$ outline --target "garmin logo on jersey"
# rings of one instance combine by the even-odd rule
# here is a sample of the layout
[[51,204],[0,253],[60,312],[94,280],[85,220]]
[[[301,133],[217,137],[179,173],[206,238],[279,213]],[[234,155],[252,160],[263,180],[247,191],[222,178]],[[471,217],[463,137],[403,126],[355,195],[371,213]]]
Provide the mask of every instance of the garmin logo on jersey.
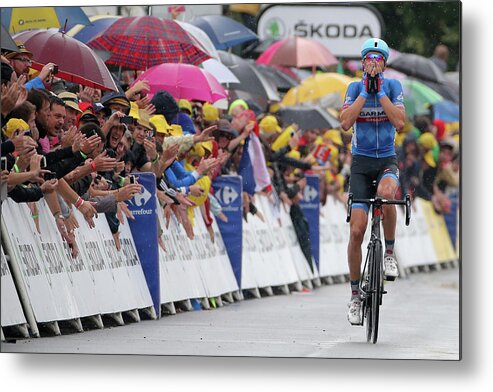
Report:
[[367,109],[363,108],[360,112],[357,122],[373,122],[377,123],[382,122],[387,122],[389,121],[388,117],[383,109],[384,108],[378,107],[380,108],[369,108]]

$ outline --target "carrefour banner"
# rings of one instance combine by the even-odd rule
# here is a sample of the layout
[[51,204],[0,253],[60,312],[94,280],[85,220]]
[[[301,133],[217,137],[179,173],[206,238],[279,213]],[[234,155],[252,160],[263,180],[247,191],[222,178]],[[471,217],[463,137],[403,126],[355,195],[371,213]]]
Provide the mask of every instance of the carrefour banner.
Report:
[[301,208],[305,217],[308,221],[310,233],[310,239],[312,250],[312,255],[315,261],[318,270],[319,270],[320,238],[320,224],[319,220],[320,212],[320,203],[319,180],[318,176],[310,175],[306,176],[307,183],[303,192],[303,199],[300,203]]
[[158,318],[160,318],[160,282],[159,261],[158,238],[157,200],[156,197],[156,176],[152,173],[131,173],[137,178],[137,182],[142,185],[142,189],[141,193],[136,195],[128,202],[128,206],[135,219],[129,220],[129,224],[132,235],[139,257],[156,313]]
[[227,223],[216,218],[230,261],[238,285],[241,289],[242,252],[242,180],[240,176],[219,176],[213,181],[214,195],[222,207],[222,211],[227,218]]

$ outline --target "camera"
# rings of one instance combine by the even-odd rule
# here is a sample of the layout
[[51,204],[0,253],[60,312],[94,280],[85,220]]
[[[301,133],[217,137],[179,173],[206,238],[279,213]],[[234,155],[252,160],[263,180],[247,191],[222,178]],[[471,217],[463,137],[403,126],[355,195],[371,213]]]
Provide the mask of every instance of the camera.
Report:
[[44,156],[43,155],[40,163],[40,168],[45,168],[47,165],[46,161],[46,157]]
[[134,124],[134,118],[130,116],[123,116],[125,117],[120,117],[120,123],[128,125],[130,125]]
[[136,183],[136,179],[134,175],[130,175],[129,178],[130,184],[134,184]]
[[48,172],[44,174],[44,180],[47,181],[54,179],[57,179],[57,176],[55,172]]
[[1,169],[2,171],[7,170],[8,170],[7,167],[7,157],[1,157]]
[[116,154],[115,150],[111,149],[112,148],[107,148],[106,150],[107,156],[112,158],[116,158]]
[[53,76],[54,75],[58,73],[59,69],[58,65],[56,65],[52,68],[51,72]]

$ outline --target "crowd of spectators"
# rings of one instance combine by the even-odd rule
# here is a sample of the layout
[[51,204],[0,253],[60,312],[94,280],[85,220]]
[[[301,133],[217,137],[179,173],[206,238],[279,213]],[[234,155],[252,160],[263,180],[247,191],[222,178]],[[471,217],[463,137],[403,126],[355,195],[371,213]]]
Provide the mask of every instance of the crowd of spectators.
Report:
[[[79,210],[90,227],[94,227],[93,217],[104,213],[114,237],[116,247],[120,249],[119,228],[124,215],[133,219],[126,202],[142,190],[132,172],[153,172],[157,179],[157,195],[167,220],[173,213],[191,239],[194,235],[192,210],[198,208],[213,242],[215,234],[211,228],[214,218],[226,220],[211,185],[215,177],[222,174],[240,174],[243,182],[244,220],[251,214],[265,219],[256,207],[256,194],[266,194],[279,212],[282,207],[290,214],[307,259],[309,255],[308,224],[299,206],[306,183],[306,173],[319,176],[322,205],[330,194],[342,203],[346,201],[351,154],[351,131],[345,132],[340,129],[301,129],[295,124],[282,124],[274,113],[255,114],[246,101],[240,99],[230,102],[229,109],[224,112],[207,102],[176,100],[166,91],[160,91],[150,97],[148,84],[144,79],[119,92],[106,92],[57,79],[52,71],[55,64],[49,63],[37,74],[30,75],[31,53],[18,42],[19,52],[1,53],[2,200],[8,197],[18,203],[27,203],[36,222],[39,218],[37,203],[43,197],[52,213],[60,234],[69,245],[75,258],[79,252],[74,233],[80,225],[72,211]],[[450,212],[450,196],[459,189],[459,128],[457,124],[446,124],[425,115],[409,121],[395,139],[400,164],[401,192],[431,200],[437,212]]]

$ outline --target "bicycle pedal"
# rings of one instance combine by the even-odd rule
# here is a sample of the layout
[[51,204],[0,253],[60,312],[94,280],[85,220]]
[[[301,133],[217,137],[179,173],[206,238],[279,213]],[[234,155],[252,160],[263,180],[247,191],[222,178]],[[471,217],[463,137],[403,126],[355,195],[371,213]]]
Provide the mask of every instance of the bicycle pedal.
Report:
[[383,290],[385,291],[382,291],[382,294],[387,294],[387,291]]

